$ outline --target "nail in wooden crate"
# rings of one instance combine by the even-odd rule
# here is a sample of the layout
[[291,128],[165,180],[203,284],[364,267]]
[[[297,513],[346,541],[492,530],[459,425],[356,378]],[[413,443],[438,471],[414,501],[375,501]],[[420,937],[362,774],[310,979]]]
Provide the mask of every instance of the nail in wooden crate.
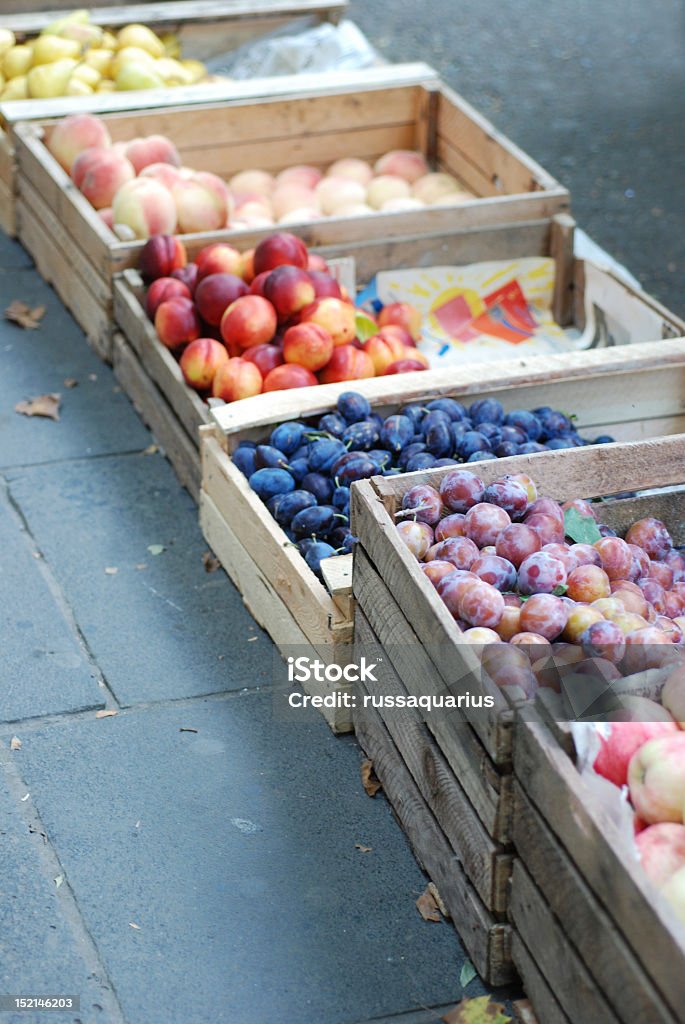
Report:
[[[454,173],[478,197],[461,205],[330,219],[288,226],[308,243],[336,255],[355,255],[361,281],[384,265],[383,252],[402,247],[394,265],[406,267],[457,257],[460,238],[468,250],[470,232],[479,232],[480,250],[465,261],[487,258],[488,234],[501,225],[518,225],[524,248],[541,251],[549,244],[550,218],[569,207],[568,192],[437,78],[433,70],[422,64],[385,66],[358,72],[332,72],[326,76],[299,76],[257,81],[242,86],[239,99],[189,106],[105,115],[113,141],[154,133],[165,134],[175,142],[184,161],[198,170],[210,170],[225,178],[251,166],[275,171],[296,162],[326,166],[339,157],[356,156],[373,161],[391,148],[415,148],[424,152],[432,166]],[[14,133],[19,176],[19,236],[76,317],[96,350],[105,358],[111,358],[112,279],[115,272],[136,265],[143,242],[119,242],[52,157],[43,142],[53,122],[44,120],[18,125]],[[224,240],[245,249],[274,231],[272,227],[253,232],[229,230],[184,236],[192,254],[207,243]],[[74,267],[67,276],[63,265]]]
[[[294,27],[338,20],[346,8],[347,0],[204,0],[160,0],[152,3],[115,6],[101,1],[89,4],[91,23],[114,30],[130,23],[143,23],[159,34],[173,32],[178,36],[183,56],[203,60],[232,51],[241,45],[292,23]],[[11,236],[16,235],[17,171],[12,130],[18,122],[65,116],[71,113],[145,109],[226,98],[241,92],[240,83],[206,82],[194,86],[95,94],[89,96],[0,102],[0,227]],[[73,2],[54,0],[50,10],[26,12],[23,0],[3,0],[0,28],[10,29],[19,40],[32,37],[60,16],[59,11],[73,9]]]

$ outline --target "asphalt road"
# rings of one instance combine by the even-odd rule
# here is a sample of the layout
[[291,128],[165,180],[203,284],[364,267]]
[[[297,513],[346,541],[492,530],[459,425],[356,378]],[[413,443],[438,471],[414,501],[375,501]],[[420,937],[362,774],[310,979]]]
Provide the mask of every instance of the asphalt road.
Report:
[[445,80],[571,190],[576,220],[596,241],[629,267],[646,288],[681,315],[685,314],[685,187],[685,7],[680,0],[600,0],[577,0],[570,4],[555,0],[455,0],[350,0],[350,15],[384,55],[393,60],[422,60],[434,66]]

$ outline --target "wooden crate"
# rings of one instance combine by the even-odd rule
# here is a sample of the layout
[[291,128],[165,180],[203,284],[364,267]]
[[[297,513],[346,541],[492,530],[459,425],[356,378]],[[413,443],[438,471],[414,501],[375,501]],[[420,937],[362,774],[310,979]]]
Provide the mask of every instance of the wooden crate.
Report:
[[[354,555],[353,592],[357,605],[357,621],[368,622],[375,642],[383,677],[380,692],[426,697],[448,692],[456,681],[458,692],[481,692],[492,699],[492,708],[473,715],[460,710],[428,709],[422,712],[421,742],[430,749],[430,763],[437,762],[464,797],[459,816],[465,825],[457,843],[451,842],[463,870],[494,921],[510,894],[502,882],[512,864],[512,839],[528,833],[514,799],[513,761],[516,714],[524,720],[530,704],[515,687],[498,688],[482,674],[474,649],[464,642],[460,629],[396,532],[394,516],[406,491],[418,483],[438,484],[451,470],[447,468],[361,482],[352,488],[352,528],[359,539]],[[473,464],[487,484],[508,472],[526,472],[537,482],[539,493],[562,501],[572,497],[594,497],[685,482],[685,433],[667,438],[536,454]],[[519,951],[520,970],[540,992],[541,1012],[552,993],[572,1021],[615,1019],[589,1015],[573,1017],[556,993],[555,982],[564,976],[558,954],[560,938],[554,928],[544,935],[535,917],[526,916],[529,896],[525,866],[513,866],[510,915],[519,939],[508,948]],[[381,711],[401,759],[419,787],[428,762],[417,760],[416,726],[398,726],[396,710]],[[640,516],[639,507],[655,508],[655,498],[609,502],[602,506],[602,518],[615,528],[624,530]],[[675,538],[685,540],[682,512],[683,494],[666,495],[656,509],[677,508],[681,514]],[[497,864],[497,886],[487,890],[472,865]],[[442,804],[428,803],[440,829],[449,837],[450,818]],[[568,976],[584,976],[574,960],[561,958]],[[559,964],[558,973],[548,976],[545,987],[543,966]],[[530,772],[537,785],[544,787],[546,774]],[[547,392],[549,404],[555,404],[552,386]],[[559,880],[550,870],[550,885]]]
[[[115,6],[101,1],[90,5],[92,23],[115,30],[131,22],[142,22],[158,33],[175,32],[178,36],[184,56],[204,60],[232,51],[241,45],[289,24],[316,24],[326,21],[337,21],[346,8],[347,0],[204,0],[158,0],[152,3]],[[101,94],[85,97],[60,97],[54,100],[28,100],[0,103],[0,186],[0,227],[13,237],[16,233],[16,166],[12,134],[14,127],[20,121],[59,117],[71,113],[142,109],[207,101],[240,96],[245,87],[239,82],[209,82],[190,87]],[[32,36],[59,17],[59,10],[74,9],[74,3],[61,0],[51,3],[51,10],[25,13],[26,3],[19,0],[3,0],[0,27],[11,29],[19,39]],[[265,80],[264,92],[271,91]]]
[[[274,96],[249,100],[246,87],[238,101],[105,115],[114,141],[157,132],[170,136],[189,165],[227,177],[251,165],[273,171],[298,161],[324,165],[341,156],[352,155],[372,160],[395,146],[421,149],[433,166],[455,173],[479,197],[458,207],[437,207],[415,212],[380,213],[363,217],[329,218],[288,228],[331,255],[356,255],[361,280],[386,263],[384,253],[401,248],[401,266],[458,257],[460,238],[473,251],[472,231],[480,232],[481,251],[466,260],[480,259],[496,236],[496,226],[516,224],[520,230],[518,250],[539,251],[549,246],[550,217],[569,208],[568,192],[499,133],[460,97],[440,82],[426,65],[400,65],[368,69],[362,72],[272,79]],[[19,177],[19,235],[99,351],[111,358],[112,275],[117,271],[136,265],[143,242],[119,242],[48,152],[43,142],[52,122],[43,120],[17,125],[14,134]],[[246,249],[274,229],[256,232],[226,231],[184,236],[192,253],[211,241],[224,240]],[[72,273],[64,274],[64,265],[74,267],[84,282],[81,296],[73,295]]]

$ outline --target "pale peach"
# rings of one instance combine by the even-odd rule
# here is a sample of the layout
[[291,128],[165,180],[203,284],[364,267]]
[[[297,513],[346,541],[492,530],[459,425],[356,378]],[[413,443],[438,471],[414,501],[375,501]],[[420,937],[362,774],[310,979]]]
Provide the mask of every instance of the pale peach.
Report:
[[373,170],[370,164],[366,161],[356,158],[343,158],[334,162],[327,170],[326,176],[345,178],[349,180],[357,182],[364,186],[368,186],[373,176]]
[[276,182],[277,186],[287,183],[294,182],[300,184],[309,189],[314,189],[322,178],[322,173],[318,168],[311,165],[294,165],[280,172],[276,177]]
[[164,135],[151,135],[146,137],[132,140],[126,148],[126,155],[133,165],[138,175],[146,167],[155,163],[166,163],[179,168],[182,162],[179,152],[173,142]]
[[230,179],[229,183],[231,190],[234,194],[241,193],[257,193],[263,196],[270,196],[275,186],[275,180],[273,175],[267,172],[256,169],[251,169],[245,171],[239,172]]
[[178,230],[182,233],[197,233],[218,230],[226,225],[227,205],[225,200],[220,200],[216,193],[194,179],[178,181],[172,188],[172,195],[176,210]]
[[153,163],[143,168],[138,177],[150,177],[162,183],[166,187],[171,190],[176,184],[184,179],[179,170],[179,169],[167,163]]
[[110,208],[119,188],[125,183],[134,179],[135,173],[133,166],[126,157],[113,152],[111,148],[92,147],[82,151],[76,158],[71,168],[71,177],[77,187],[95,209]]
[[638,815],[648,823],[667,821],[682,823],[685,797],[685,733],[677,730],[675,733],[650,740],[642,745],[633,756],[629,764],[628,777],[631,800]]
[[460,184],[454,176],[441,172],[435,172],[424,175],[413,183],[412,195],[427,204],[433,204],[439,199],[451,193],[462,191]]
[[111,145],[111,138],[105,122],[92,114],[83,113],[69,115],[57,123],[50,133],[47,140],[47,147],[50,152],[66,171],[70,172],[76,157],[85,149],[95,147],[107,147]]
[[377,160],[374,169],[375,175],[392,175],[402,178],[411,184],[429,173],[429,168],[424,156],[419,151],[403,150],[394,150],[387,153]]
[[145,239],[158,234],[172,235],[176,228],[176,209],[172,195],[161,183],[152,179],[139,178],[127,182],[117,191],[112,204],[114,226],[123,225],[130,229],[136,238]]
[[404,178],[392,175],[380,175],[372,180],[367,189],[366,202],[373,208],[379,210],[387,200],[394,198],[405,198],[411,196],[411,187]]

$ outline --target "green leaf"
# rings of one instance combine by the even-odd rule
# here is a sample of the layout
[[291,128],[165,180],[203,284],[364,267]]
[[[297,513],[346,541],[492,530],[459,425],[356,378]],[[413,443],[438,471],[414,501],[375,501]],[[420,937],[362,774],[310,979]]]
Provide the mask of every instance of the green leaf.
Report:
[[568,586],[565,584],[560,584],[553,589],[552,594],[559,597],[564,595],[568,591]]
[[477,975],[476,969],[470,960],[467,958],[463,963],[459,979],[461,988],[465,989],[469,984]]
[[595,520],[590,516],[582,516],[575,507],[568,508],[564,515],[565,531],[565,535],[569,537],[576,543],[581,543],[592,544],[601,538],[601,534]]
[[489,994],[476,998],[463,1000],[455,1007],[444,1015],[441,1019],[446,1024],[510,1024],[512,1018],[506,1015],[502,1004],[492,1002]]
[[367,314],[361,310],[355,311],[355,326],[357,338],[363,343],[373,336],[378,333],[378,324]]

